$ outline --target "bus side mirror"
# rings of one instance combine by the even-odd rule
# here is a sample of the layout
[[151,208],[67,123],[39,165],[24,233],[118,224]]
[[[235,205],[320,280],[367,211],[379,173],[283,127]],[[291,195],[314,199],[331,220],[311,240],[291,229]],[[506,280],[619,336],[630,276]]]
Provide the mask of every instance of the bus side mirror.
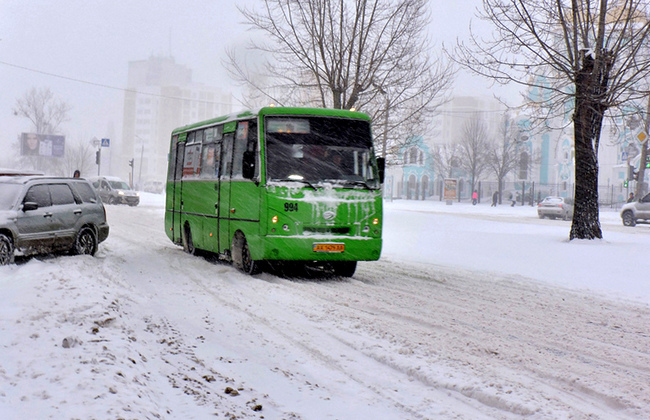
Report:
[[384,184],[385,174],[385,158],[379,157],[381,158],[377,158],[377,161],[378,171],[380,183]]
[[251,151],[245,151],[243,155],[242,174],[245,179],[253,179],[255,175],[255,153]]

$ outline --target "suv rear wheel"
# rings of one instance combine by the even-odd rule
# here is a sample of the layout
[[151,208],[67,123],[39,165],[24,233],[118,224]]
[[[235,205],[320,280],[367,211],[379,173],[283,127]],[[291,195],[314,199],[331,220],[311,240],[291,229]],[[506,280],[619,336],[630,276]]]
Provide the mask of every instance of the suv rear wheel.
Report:
[[89,227],[84,227],[78,232],[73,248],[73,253],[79,255],[93,255],[97,252],[98,244],[97,237],[94,230]]
[[633,212],[628,210],[623,213],[622,216],[623,225],[626,226],[632,227],[636,225],[636,221],[634,217]]

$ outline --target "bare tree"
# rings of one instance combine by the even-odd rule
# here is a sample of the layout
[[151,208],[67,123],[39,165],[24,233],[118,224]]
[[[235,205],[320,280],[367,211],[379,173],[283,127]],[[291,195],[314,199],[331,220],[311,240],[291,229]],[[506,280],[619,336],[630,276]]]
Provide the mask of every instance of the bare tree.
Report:
[[647,0],[542,0],[535,2],[522,0],[483,0],[483,10],[479,17],[491,23],[497,31],[488,39],[472,35],[468,44],[458,43],[456,61],[475,72],[502,83],[513,82],[542,89],[546,92],[533,104],[548,117],[563,115],[567,106],[573,110],[572,118],[575,150],[575,210],[569,238],[592,239],[602,237],[598,213],[598,165],[597,154],[603,120],[606,110],[614,111],[627,101],[637,100],[647,95],[647,89],[639,85],[650,73],[650,57],[647,53],[650,25],[646,14]]
[[506,113],[499,127],[496,141],[489,145],[487,159],[488,167],[494,174],[498,182],[498,190],[499,202],[501,202],[503,187],[503,182],[506,176],[517,167],[519,162],[517,153],[518,135],[518,131],[513,120]]
[[13,111],[15,115],[27,118],[33,123],[36,134],[57,134],[60,126],[68,117],[68,112],[72,109],[68,104],[56,98],[53,92],[48,88],[42,88],[40,89],[32,88],[21,98],[17,99],[16,105]]
[[369,114],[375,122],[374,129],[375,137],[382,140],[382,155],[397,151],[406,140],[425,132],[436,108],[444,102],[454,74],[451,66],[440,59],[431,59],[431,47],[425,35],[429,19],[427,0],[303,0],[264,0],[262,12],[240,9],[248,25],[262,33],[266,42],[251,43],[250,48],[259,55],[265,52],[268,59],[261,67],[267,77],[260,77],[237,57],[239,52],[229,50],[227,66],[234,78],[279,105],[302,105],[344,109],[355,108]]
[[[48,88],[33,88],[16,101],[16,105],[13,111],[15,115],[27,118],[33,123],[35,134],[57,134],[62,123],[67,120],[69,112],[71,108],[68,104],[61,100],[56,98],[53,92]],[[40,156],[22,158],[35,169],[42,170],[51,173],[60,172],[60,162],[55,158],[48,158]]]
[[458,169],[460,166],[460,159],[461,153],[459,145],[455,143],[445,143],[443,144],[437,144],[433,146],[433,151],[432,158],[433,156],[434,167],[440,178],[453,178],[454,169]]
[[460,166],[470,175],[471,190],[474,190],[478,179],[488,167],[488,152],[490,145],[487,129],[485,122],[480,114],[476,113],[463,125],[461,136],[462,135],[459,145],[460,153]]
[[91,171],[96,167],[94,162],[96,149],[88,140],[79,140],[75,142],[68,142],[65,156],[63,160],[63,168],[64,172],[62,175],[71,176],[75,170],[79,170],[82,177],[84,177],[92,175]]

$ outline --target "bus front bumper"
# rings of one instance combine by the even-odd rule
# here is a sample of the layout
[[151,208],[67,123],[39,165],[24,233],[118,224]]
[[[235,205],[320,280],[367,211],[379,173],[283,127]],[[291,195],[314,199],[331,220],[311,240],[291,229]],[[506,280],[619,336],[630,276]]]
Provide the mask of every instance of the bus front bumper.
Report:
[[382,238],[361,238],[339,237],[292,236],[288,237],[282,236],[268,236],[260,238],[259,244],[249,243],[251,257],[255,260],[320,261],[374,261],[380,258],[382,243]]

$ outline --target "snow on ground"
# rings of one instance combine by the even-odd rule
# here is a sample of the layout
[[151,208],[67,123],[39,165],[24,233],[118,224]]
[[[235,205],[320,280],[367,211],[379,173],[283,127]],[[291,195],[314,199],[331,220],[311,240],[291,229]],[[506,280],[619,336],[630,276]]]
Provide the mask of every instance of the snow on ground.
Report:
[[387,419],[646,418],[650,408],[650,350],[648,260],[645,255],[650,243],[650,227],[623,228],[615,211],[601,212],[605,240],[599,241],[567,241],[570,222],[537,219],[535,208],[441,203],[437,201],[395,201],[386,203],[383,259],[360,264],[353,279],[288,279],[265,273],[252,277],[237,272],[229,265],[185,254],[166,238],[163,227],[163,196],[144,194],[140,207],[107,206],[111,234],[96,256],[63,256],[34,258],[0,270],[0,419],[48,418],[281,419]]

